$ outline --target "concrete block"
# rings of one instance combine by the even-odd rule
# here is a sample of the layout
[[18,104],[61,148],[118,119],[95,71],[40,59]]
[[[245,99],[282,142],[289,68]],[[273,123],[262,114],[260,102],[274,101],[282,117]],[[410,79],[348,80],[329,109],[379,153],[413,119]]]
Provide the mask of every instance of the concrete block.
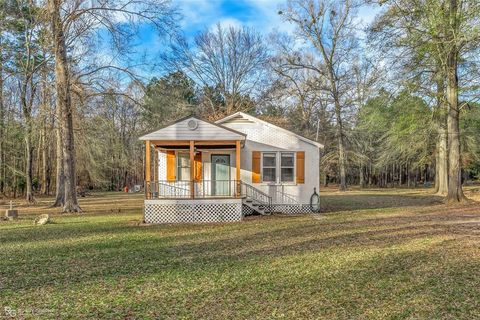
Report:
[[7,209],[5,213],[5,217],[9,220],[13,220],[18,218],[18,211],[14,209]]

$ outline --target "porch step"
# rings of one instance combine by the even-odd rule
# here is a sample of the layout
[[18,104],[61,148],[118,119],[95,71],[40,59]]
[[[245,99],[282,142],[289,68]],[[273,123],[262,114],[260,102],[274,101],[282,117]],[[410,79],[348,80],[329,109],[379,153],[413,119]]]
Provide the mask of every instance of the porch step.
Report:
[[241,188],[241,192],[244,197],[242,201],[243,205],[248,207],[255,213],[263,215],[270,214],[271,208],[266,204],[271,203],[272,199],[269,195],[262,191],[244,182],[240,182]]
[[243,199],[242,203],[251,209],[256,213],[262,215],[266,215],[269,213],[267,212],[266,211],[266,206],[262,203],[257,202],[252,199],[246,198],[247,199]]

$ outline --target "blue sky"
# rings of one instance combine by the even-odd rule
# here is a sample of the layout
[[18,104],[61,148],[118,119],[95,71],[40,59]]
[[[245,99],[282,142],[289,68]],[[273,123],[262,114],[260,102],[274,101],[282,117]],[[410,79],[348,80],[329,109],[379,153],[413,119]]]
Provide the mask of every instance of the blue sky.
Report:
[[209,28],[219,22],[225,25],[242,25],[252,27],[261,31],[268,32],[277,29],[284,31],[291,29],[291,26],[282,22],[278,12],[281,6],[285,4],[285,0],[177,0],[173,2],[180,10],[184,16],[182,26],[187,34],[193,34],[205,28]]
[[[224,26],[245,26],[253,28],[265,34],[275,31],[291,33],[295,29],[292,25],[282,21],[282,17],[277,12],[286,4],[286,0],[172,0],[172,4],[177,8],[183,17],[179,25],[185,35],[189,38],[193,38],[195,34],[207,28],[211,28],[218,23]],[[154,59],[165,46],[165,39],[159,38],[151,27],[145,26],[141,31],[141,36],[137,43],[138,45],[137,50],[147,52],[148,56]],[[364,7],[359,12],[359,18],[365,24],[371,21],[379,10],[371,7]]]
[[[219,22],[225,25],[242,25],[252,27],[262,32],[267,33],[276,30],[284,32],[290,32],[294,29],[290,24],[283,22],[281,17],[277,12],[286,4],[286,0],[173,0],[173,4],[178,7],[184,18],[181,25],[187,35],[193,35],[204,28],[209,28]],[[375,14],[378,10],[371,7],[364,7],[359,12],[359,17],[363,22],[368,23],[374,18]]]
[[[285,0],[177,0],[172,0],[172,4],[176,7],[183,18],[179,22],[179,26],[184,34],[191,39],[200,31],[214,27],[218,22],[223,26],[244,26],[251,27],[266,34],[272,31],[277,30],[283,32],[290,32],[294,29],[291,25],[282,22],[278,12],[280,6],[284,4]],[[164,39],[159,38],[153,29],[146,25],[141,31],[141,37],[137,43],[140,49],[146,49],[150,51],[161,50],[164,44]]]

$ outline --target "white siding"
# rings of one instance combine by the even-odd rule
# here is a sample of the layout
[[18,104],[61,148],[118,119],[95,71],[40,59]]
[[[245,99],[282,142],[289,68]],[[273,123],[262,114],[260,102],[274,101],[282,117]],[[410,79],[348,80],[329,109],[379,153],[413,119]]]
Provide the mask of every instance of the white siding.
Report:
[[[314,188],[319,189],[319,146],[307,140],[288,131],[254,119],[241,119],[237,117],[230,121],[226,121],[221,125],[247,135],[244,148],[241,149],[241,180],[271,195],[275,204],[295,203],[308,204]],[[252,151],[269,152],[288,152],[305,151],[305,184],[287,183],[258,183],[252,184]],[[203,140],[225,140],[230,139],[237,140],[244,136],[206,122],[200,122],[196,131],[189,130],[186,126],[187,119],[172,126],[143,137],[150,140],[160,139],[164,140],[167,136],[175,140]],[[230,167],[231,179],[235,179],[236,156],[234,150],[202,150],[202,155],[203,180],[211,180],[211,154],[230,154]],[[166,154],[159,152],[158,180],[166,180]]]
[[158,180],[161,181],[166,181],[167,179],[167,168],[166,153],[162,152],[158,152]]
[[[148,134],[141,137],[140,140],[193,140],[197,141],[206,140],[210,141],[215,140],[244,140],[244,136],[213,124],[191,117],[154,132]],[[187,125],[188,121],[192,120],[192,119],[198,122],[198,126],[195,130],[190,130]]]
[[[249,123],[241,122],[237,121],[221,123],[222,125],[243,133],[247,134],[245,145],[241,153],[241,180],[269,194],[274,200],[277,203],[296,201],[297,203],[308,204],[314,188],[319,189],[319,148],[301,138],[282,129],[259,122]],[[305,151],[305,184],[287,183],[258,183],[252,184],[251,176],[252,164],[252,151],[258,151],[262,152],[271,151]],[[282,200],[280,196],[283,193],[285,195]]]

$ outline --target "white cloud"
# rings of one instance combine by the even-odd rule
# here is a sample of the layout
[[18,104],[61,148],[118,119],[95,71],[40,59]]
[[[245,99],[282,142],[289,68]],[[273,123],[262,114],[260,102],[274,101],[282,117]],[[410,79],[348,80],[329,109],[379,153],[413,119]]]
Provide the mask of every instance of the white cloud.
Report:
[[[283,21],[278,12],[281,6],[285,4],[287,0],[242,0],[246,4],[253,9],[248,17],[242,20],[233,14],[228,15],[221,15],[221,8],[226,2],[219,0],[178,0],[174,2],[181,11],[183,15],[182,28],[191,30],[195,29],[198,31],[206,27],[209,28],[219,23],[223,26],[235,26],[233,27],[244,26],[251,27],[266,34],[272,31],[276,30],[284,32],[290,32],[294,29],[292,25]],[[228,0],[231,1],[238,1],[236,0]]]
[[180,0],[175,2],[175,3],[180,10],[183,16],[182,27],[189,27],[196,26],[203,27],[206,25],[210,25],[212,20],[216,20],[214,19],[219,17],[215,14],[220,11],[221,2],[214,0]]
[[282,20],[282,16],[278,13],[282,7],[286,5],[286,0],[245,0],[249,5],[255,8],[258,13],[258,16],[250,22],[250,25],[255,28],[266,33],[276,30],[277,31],[291,33],[294,29],[293,25]]
[[[189,36],[206,28],[210,29],[218,23],[225,27],[234,26],[234,27],[245,26],[250,27],[265,34],[268,34],[274,31],[289,33],[293,33],[295,27],[293,24],[283,21],[283,17],[278,13],[282,8],[286,6],[287,0],[175,0],[174,3],[180,10],[184,18],[182,19],[181,26]],[[371,22],[379,11],[376,7],[370,6],[366,6],[359,9],[357,20],[363,28]],[[228,7],[229,1],[240,1],[251,9],[244,12],[223,14],[225,7]]]
[[360,8],[358,12],[358,17],[362,24],[366,26],[372,22],[377,14],[380,12],[380,8],[371,6],[365,6],[361,8]]
[[210,28],[210,29],[215,28],[216,24],[220,24],[221,27],[225,29],[231,27],[238,28],[242,27],[243,23],[237,19],[235,18],[223,18],[218,21],[213,23]]

